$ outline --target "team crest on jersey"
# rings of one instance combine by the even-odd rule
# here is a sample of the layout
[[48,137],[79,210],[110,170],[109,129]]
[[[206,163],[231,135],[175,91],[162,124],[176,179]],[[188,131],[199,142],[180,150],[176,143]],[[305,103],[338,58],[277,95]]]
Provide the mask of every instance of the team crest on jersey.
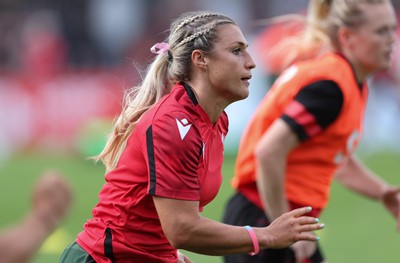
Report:
[[361,135],[359,131],[357,130],[353,130],[353,131],[350,135],[347,140],[347,150],[350,154],[354,152],[355,151],[360,140]]
[[180,134],[181,140],[183,140],[189,131],[192,125],[192,124],[189,123],[186,118],[184,118],[180,120],[176,119],[177,126]]
[[346,156],[349,156],[355,151],[360,140],[361,135],[359,131],[357,130],[353,130],[351,134],[348,137],[346,143],[346,153],[343,153],[343,151],[338,151],[335,156],[334,158],[334,162],[335,164],[339,164],[344,160]]

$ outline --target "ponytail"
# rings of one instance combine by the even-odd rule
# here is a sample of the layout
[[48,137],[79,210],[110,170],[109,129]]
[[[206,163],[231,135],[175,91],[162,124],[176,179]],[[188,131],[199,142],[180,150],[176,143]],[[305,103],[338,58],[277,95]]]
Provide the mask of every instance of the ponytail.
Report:
[[[267,67],[272,74],[278,74],[292,64],[298,61],[315,57],[329,50],[341,51],[341,44],[338,38],[338,30],[343,27],[351,28],[355,29],[365,23],[365,13],[361,5],[372,5],[390,2],[390,0],[309,0],[307,16],[303,18],[303,25],[302,30],[297,30],[295,35],[286,36],[276,44],[270,48],[262,47],[261,52],[266,62]],[[297,25],[301,24],[300,16],[287,15],[270,21],[275,22],[293,22]]]
[[[282,35],[282,31],[287,31],[289,35],[282,36],[280,40],[276,42],[270,47],[265,47],[262,42],[258,45],[267,68],[270,74],[279,74],[288,67],[294,63],[300,61],[316,57],[328,50],[330,46],[330,41],[329,37],[325,32],[324,27],[325,21],[329,13],[330,9],[331,0],[310,0],[306,16],[298,15],[285,15],[276,17],[268,20],[271,26],[282,26],[282,30],[279,30],[279,34]],[[267,34],[264,38],[271,37]]]
[[329,36],[326,34],[325,27],[328,16],[330,12],[332,0],[310,0],[308,7],[308,11],[306,21],[307,19],[307,25],[305,33],[306,38],[310,41],[325,43],[329,43]]
[[170,29],[170,34],[166,43],[159,43],[151,48],[152,52],[157,54],[154,60],[149,66],[141,83],[137,86],[126,91],[123,99],[122,112],[116,120],[113,127],[113,131],[109,136],[105,146],[101,153],[97,156],[92,158],[97,161],[100,160],[105,164],[107,172],[115,168],[128,139],[143,115],[148,111],[150,107],[171,91],[173,84],[180,81],[188,81],[191,77],[190,71],[192,62],[191,57],[192,52],[197,49],[206,52],[211,51],[217,38],[216,28],[222,24],[237,24],[230,18],[221,14],[202,11],[184,13],[172,23]]
[[122,112],[116,120],[113,127],[113,131],[110,135],[103,150],[99,155],[94,157],[96,161],[101,160],[106,167],[107,171],[114,169],[130,135],[143,114],[157,101],[166,94],[170,92],[171,85],[168,78],[168,70],[169,60],[168,53],[164,54],[161,54],[156,57],[153,63],[150,64],[145,75],[145,77],[140,85],[126,90],[123,100]]

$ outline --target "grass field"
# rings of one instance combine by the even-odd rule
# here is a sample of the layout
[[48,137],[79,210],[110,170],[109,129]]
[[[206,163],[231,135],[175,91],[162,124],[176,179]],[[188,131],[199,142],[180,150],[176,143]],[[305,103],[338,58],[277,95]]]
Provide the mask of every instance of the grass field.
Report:
[[[74,205],[70,215],[46,242],[33,262],[38,263],[55,263],[65,246],[73,240],[91,214],[91,209],[97,201],[97,194],[103,183],[103,169],[101,165],[96,165],[80,156],[74,155],[66,155],[31,153],[26,153],[12,158],[0,166],[0,174],[2,178],[2,184],[0,194],[0,205],[2,212],[0,218],[0,226],[4,227],[17,221],[29,207],[29,200],[30,190],[35,179],[45,168],[55,168],[62,171],[73,185],[75,194]],[[332,197],[328,207],[320,219],[326,224],[326,229],[319,232],[321,239],[320,243],[330,263],[400,263],[400,233],[395,231],[395,222],[379,203],[357,196],[334,183],[332,190]],[[384,179],[394,184],[400,184],[400,156],[386,153],[372,156],[365,160],[369,167],[380,174]],[[216,200],[205,209],[204,216],[219,220],[226,201],[232,192],[229,183],[235,158],[227,157],[224,167],[225,180],[219,195]],[[187,253],[194,262],[221,263],[221,259],[217,257],[211,257]]]

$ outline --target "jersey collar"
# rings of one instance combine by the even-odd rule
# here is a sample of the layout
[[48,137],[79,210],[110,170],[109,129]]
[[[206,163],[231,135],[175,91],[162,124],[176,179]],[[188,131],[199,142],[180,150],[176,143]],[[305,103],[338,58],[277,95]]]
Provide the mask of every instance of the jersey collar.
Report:
[[183,82],[184,83],[182,83],[189,97],[195,106],[197,106],[198,102],[196,97],[192,89],[188,84]]
[[336,55],[340,57],[348,63],[352,70],[353,74],[353,76],[355,80],[358,85],[359,89],[362,90],[364,85],[364,82],[359,82],[357,78],[355,70],[353,66],[349,60],[340,52],[335,52]]

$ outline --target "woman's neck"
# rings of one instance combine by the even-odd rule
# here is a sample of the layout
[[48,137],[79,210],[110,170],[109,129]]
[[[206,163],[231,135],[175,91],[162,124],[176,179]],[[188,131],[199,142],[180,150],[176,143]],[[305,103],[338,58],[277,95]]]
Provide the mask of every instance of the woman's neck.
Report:
[[215,124],[224,110],[227,105],[224,105],[224,100],[215,94],[213,92],[209,85],[205,85],[201,83],[190,81],[186,82],[192,89],[198,102],[202,109],[206,112],[210,119],[213,124]]
[[357,83],[361,84],[362,83],[364,82],[366,78],[370,73],[365,71],[365,70],[359,63],[358,64],[356,59],[354,59],[352,55],[344,51],[340,53],[348,62],[351,66],[353,70]]

